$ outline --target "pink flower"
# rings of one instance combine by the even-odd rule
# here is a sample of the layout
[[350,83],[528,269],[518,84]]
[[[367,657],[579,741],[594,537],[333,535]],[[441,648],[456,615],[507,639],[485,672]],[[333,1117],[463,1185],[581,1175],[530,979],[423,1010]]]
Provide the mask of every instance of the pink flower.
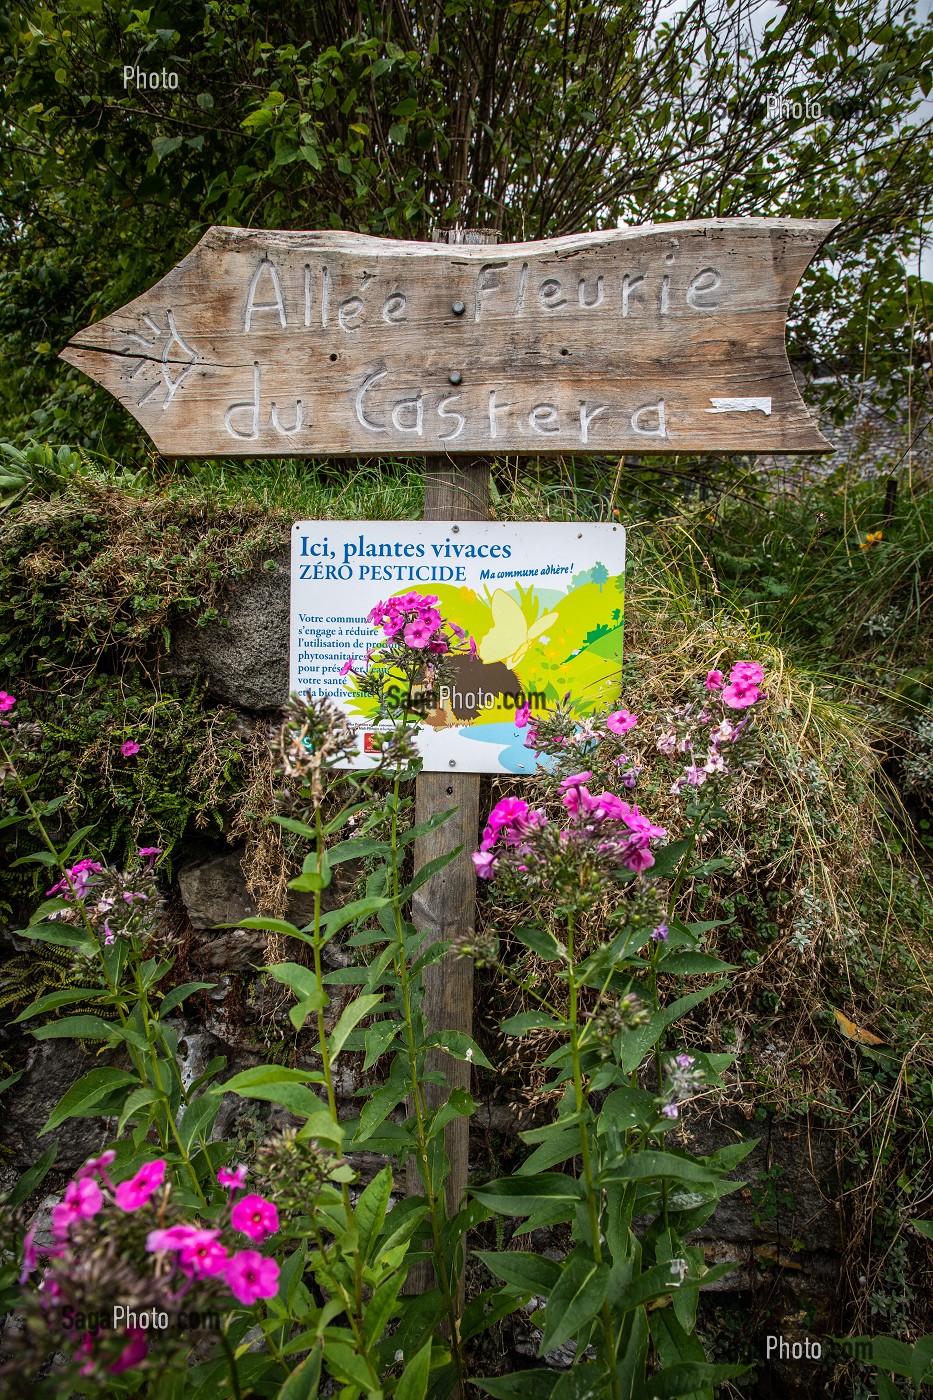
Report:
[[722,691],[722,697],[724,704],[733,709],[743,709],[752,705],[760,698],[760,693],[756,686],[753,682],[740,679],[731,681]]
[[404,641],[411,649],[420,649],[425,647],[432,638],[434,629],[428,625],[420,618],[416,618],[407,625],[404,630]]
[[162,852],[163,848],[149,847],[139,848],[138,853],[141,858],[148,858],[149,869],[153,868],[156,859]]
[[609,715],[606,720],[606,726],[611,732],[621,735],[633,729],[638,723],[638,716],[623,709]]
[[89,1159],[76,1173],[76,1180],[80,1182],[83,1178],[99,1175],[105,1175],[106,1169],[114,1162],[116,1154],[113,1150],[107,1150],[98,1157]]
[[236,1190],[241,1189],[245,1186],[248,1173],[247,1167],[241,1164],[231,1171],[224,1167],[219,1168],[217,1175],[217,1181],[221,1186]]
[[120,747],[120,752],[123,757],[127,758],[135,756],[140,751],[140,745],[136,742],[132,740],[126,740]]
[[90,1332],[84,1334],[80,1343],[75,1352],[75,1358],[86,1357],[88,1358],[80,1368],[79,1374],[83,1376],[91,1376],[94,1372],[94,1361],[93,1357],[94,1347],[94,1338]]
[[340,678],[346,676],[351,670],[353,666],[354,658],[351,657],[343,664],[339,671]]
[[592,771],[583,771],[563,779],[559,785],[559,791],[564,792],[572,788],[581,786],[593,777]]
[[15,697],[4,691],[0,691],[0,712],[7,712],[13,708],[17,702]]
[[496,858],[489,850],[482,850],[472,854],[472,859],[475,865],[477,877],[483,879],[491,880],[494,876],[497,864]]
[[684,776],[687,784],[695,787],[699,787],[706,781],[707,775],[706,771],[702,768],[694,764],[686,767],[684,771]]
[[179,1263],[184,1272],[195,1277],[207,1277],[223,1272],[229,1258],[227,1250],[215,1237],[220,1231],[198,1231],[200,1238],[182,1248],[179,1257]]
[[464,629],[463,629],[453,622],[449,622],[448,625],[450,629],[459,640],[465,640],[467,635]]
[[471,658],[475,658],[478,653],[477,645],[474,637],[471,634],[469,641],[469,653]]
[[676,1120],[679,1116],[679,1111],[678,1106],[674,1103],[662,1105],[661,1114],[671,1120]]
[[39,1253],[34,1243],[35,1229],[28,1230],[23,1242],[23,1265],[18,1284],[23,1285],[37,1266],[39,1259]]
[[537,740],[537,730],[529,726],[523,746],[530,749],[535,749]]
[[186,1224],[179,1224],[167,1228],[154,1230],[147,1235],[146,1246],[147,1251],[152,1253],[181,1250],[196,1241],[200,1235],[218,1236],[220,1231],[201,1231],[197,1227]]
[[148,1346],[144,1330],[137,1328],[132,1328],[127,1334],[131,1338],[116,1361],[108,1369],[111,1374],[120,1374],[137,1365],[147,1356]]
[[656,748],[662,753],[666,755],[671,755],[676,752],[677,744],[677,736],[674,730],[670,730],[663,734],[657,741]]
[[138,1209],[147,1203],[153,1193],[163,1182],[166,1170],[166,1164],[163,1158],[142,1165],[134,1177],[119,1184],[116,1188],[115,1197],[117,1206],[123,1211],[128,1212]]
[[764,679],[764,671],[759,663],[743,661],[735,664],[731,670],[729,678],[731,682],[739,681],[756,686],[762,684]]
[[66,1235],[73,1221],[80,1218],[90,1218],[100,1210],[103,1202],[102,1194],[96,1180],[82,1179],[69,1182],[62,1202],[53,1207],[52,1220],[54,1233],[60,1238]]
[[255,1193],[243,1197],[234,1205],[231,1215],[231,1223],[233,1228],[245,1234],[256,1242],[261,1242],[268,1236],[276,1232],[279,1226],[276,1206]]
[[655,864],[654,857],[646,845],[633,844],[623,858],[625,865],[636,874],[642,873]]
[[662,837],[666,835],[666,829],[655,825],[639,811],[637,805],[629,808],[622,818],[631,831],[651,839]]
[[521,729],[525,728],[528,724],[530,716],[530,705],[526,703],[516,708],[515,712],[514,721],[516,727]]
[[500,800],[490,812],[487,821],[488,828],[496,832],[503,828],[511,825],[519,819],[526,816],[529,810],[528,803],[522,799],[508,797]]
[[722,672],[714,669],[708,672],[705,682],[705,686],[708,691],[718,690],[723,686],[724,676]]
[[662,921],[652,932],[651,937],[654,941],[667,943],[669,936],[669,929],[667,924]]
[[278,1290],[279,1267],[275,1260],[264,1258],[255,1250],[243,1250],[228,1259],[223,1272],[224,1279],[237,1300],[248,1307],[261,1298],[272,1298]]
[[712,744],[716,744],[733,740],[736,735],[736,728],[727,720],[723,720],[720,724],[710,730],[709,738]]
[[685,1069],[690,1068],[694,1063],[694,1058],[684,1053],[676,1055],[676,1063],[680,1068]]

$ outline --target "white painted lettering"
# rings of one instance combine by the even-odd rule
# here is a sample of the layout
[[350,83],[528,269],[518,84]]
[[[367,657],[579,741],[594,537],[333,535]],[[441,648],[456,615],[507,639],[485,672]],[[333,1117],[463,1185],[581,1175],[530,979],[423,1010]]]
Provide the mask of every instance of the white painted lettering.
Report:
[[543,435],[559,431],[558,414],[556,406],[550,403],[540,403],[533,407],[528,416],[528,422],[534,432]]
[[[423,395],[420,391],[415,397],[397,401],[392,410],[391,419],[393,427],[399,432],[412,433],[422,436],[423,430],[424,407]],[[403,422],[403,416],[406,412],[413,415],[411,421]]]
[[406,319],[405,310],[407,303],[407,298],[400,292],[395,292],[387,296],[382,309],[382,317],[388,324],[399,323]]
[[567,299],[562,293],[563,289],[561,283],[558,279],[548,278],[542,281],[539,290],[539,302],[544,310],[554,310],[564,305]]
[[458,412],[448,412],[448,406],[459,400],[463,395],[456,394],[447,397],[438,404],[438,416],[444,419],[456,420],[457,424],[456,428],[446,433],[440,432],[439,436],[442,441],[451,441],[462,433],[466,425],[466,418]]
[[599,405],[588,412],[586,401],[580,401],[579,410],[581,441],[585,445],[589,440],[589,426],[592,421],[606,410],[607,405]]
[[289,428],[284,427],[279,418],[275,401],[271,401],[270,425],[282,435],[289,437],[297,433],[302,428],[303,416],[302,400],[296,400],[295,421],[293,427]]
[[621,307],[623,319],[629,315],[629,302],[633,292],[636,296],[643,305],[643,294],[635,290],[645,281],[643,276],[632,277],[628,274],[624,274],[622,280]]
[[670,276],[665,274],[662,278],[659,300],[659,310],[660,314],[667,314],[669,309],[669,298]]
[[[666,428],[665,405],[664,400],[660,400],[655,404],[644,405],[635,410],[631,417],[631,428],[639,435],[647,436],[666,437]],[[651,415],[655,415],[657,420],[656,426],[644,427],[640,425],[643,415]]]
[[704,268],[691,279],[686,295],[687,303],[694,309],[712,310],[718,307],[719,301],[701,302],[698,298],[708,295],[721,285],[722,278],[718,271],[711,268]]
[[347,333],[359,329],[358,321],[364,310],[364,302],[359,296],[351,296],[342,300],[338,307],[337,318],[340,329]]
[[498,418],[499,414],[504,413],[513,407],[511,404],[497,404],[496,399],[496,389],[489,390],[489,420],[490,436],[495,439],[498,435]]
[[375,372],[367,377],[356,394],[354,407],[358,423],[365,429],[371,432],[381,433],[386,431],[386,427],[368,419],[365,415],[363,409],[365,395],[378,381],[388,375],[386,370]]
[[328,268],[323,265],[322,272],[321,324],[323,329],[328,327],[328,321],[329,303],[331,284],[331,276]]
[[[285,329],[287,322],[280,281],[275,265],[265,256],[258,265],[249,286],[245,318],[244,331],[249,333],[254,313],[273,311],[278,314],[280,326]],[[263,302],[255,300],[260,280],[265,273],[271,280],[274,300]]]
[[501,290],[501,285],[497,273],[508,264],[503,261],[483,265],[478,272],[475,293],[475,319],[480,320],[484,310],[482,300],[484,294]]
[[587,300],[586,289],[586,278],[581,276],[578,283],[578,301],[581,308],[592,308],[601,305],[604,300],[604,278],[601,274],[596,276],[595,298],[591,301]]
[[522,263],[516,300],[515,313],[517,316],[522,314],[526,292],[528,276],[528,261]]
[[310,265],[305,264],[304,269],[304,326],[309,327],[311,323],[311,308],[312,304],[311,287],[312,274]]
[[[253,400],[235,403],[229,406],[224,417],[224,423],[227,431],[232,437],[242,440],[255,440],[259,435],[260,366],[258,362],[254,362],[253,371]],[[233,420],[234,414],[242,414],[245,411],[249,416],[250,428],[246,431],[241,431],[234,425]]]

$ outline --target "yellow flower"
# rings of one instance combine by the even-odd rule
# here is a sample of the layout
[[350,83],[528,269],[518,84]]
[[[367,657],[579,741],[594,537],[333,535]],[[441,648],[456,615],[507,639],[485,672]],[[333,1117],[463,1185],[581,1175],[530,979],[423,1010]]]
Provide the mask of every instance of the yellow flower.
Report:
[[860,550],[865,550],[872,547],[883,539],[883,530],[867,533],[865,541],[859,543]]

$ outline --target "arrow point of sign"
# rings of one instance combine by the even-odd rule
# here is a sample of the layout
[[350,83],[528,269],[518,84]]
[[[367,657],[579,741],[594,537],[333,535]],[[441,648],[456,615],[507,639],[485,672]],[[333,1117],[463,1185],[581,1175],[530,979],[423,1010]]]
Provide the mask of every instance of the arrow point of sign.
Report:
[[710,401],[713,407],[705,411],[711,414],[717,414],[735,412],[761,411],[767,416],[771,416],[772,408],[772,399],[768,397],[741,397],[725,398],[711,397]]

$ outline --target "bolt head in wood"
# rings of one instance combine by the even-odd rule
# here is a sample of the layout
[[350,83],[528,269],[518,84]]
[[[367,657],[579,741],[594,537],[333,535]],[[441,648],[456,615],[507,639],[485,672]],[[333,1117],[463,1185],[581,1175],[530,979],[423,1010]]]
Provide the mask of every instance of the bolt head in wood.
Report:
[[449,375],[449,381],[451,385],[459,385],[462,381],[462,374],[458,371],[452,371]]
[[456,301],[452,305],[451,309],[454,315],[458,317],[463,316],[465,313],[466,307],[464,302],[460,301]]

